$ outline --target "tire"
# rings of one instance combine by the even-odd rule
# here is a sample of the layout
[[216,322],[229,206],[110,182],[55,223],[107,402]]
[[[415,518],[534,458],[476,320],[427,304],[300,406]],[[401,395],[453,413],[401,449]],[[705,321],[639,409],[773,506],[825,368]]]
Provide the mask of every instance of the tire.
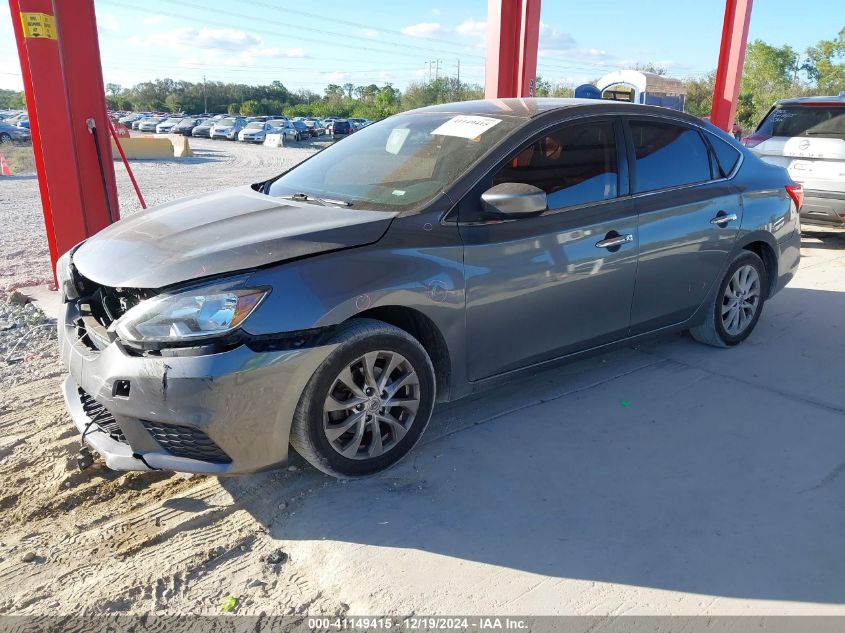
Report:
[[713,346],[725,348],[737,345],[746,339],[751,333],[759,320],[768,291],[769,283],[765,267],[762,261],[756,254],[749,251],[743,251],[732,261],[720,283],[704,322],[700,325],[690,329],[690,334],[699,342]]
[[0,133],[0,144],[4,144],[9,143],[13,140],[10,134],[6,133]]
[[[436,387],[433,367],[430,358],[418,341],[401,329],[377,320],[355,319],[342,326],[329,342],[339,344],[317,369],[302,393],[292,423],[290,441],[295,450],[312,465],[323,472],[339,478],[365,477],[387,469],[407,455],[417,443],[428,425],[434,405]],[[365,378],[365,361],[370,367],[370,379]],[[383,380],[383,372],[391,366],[390,374]],[[383,389],[377,394],[373,387]]]

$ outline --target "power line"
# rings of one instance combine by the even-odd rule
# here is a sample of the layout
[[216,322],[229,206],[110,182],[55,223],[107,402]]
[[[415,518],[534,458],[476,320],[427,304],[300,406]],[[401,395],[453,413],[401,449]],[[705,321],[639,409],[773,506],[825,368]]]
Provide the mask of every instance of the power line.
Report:
[[[394,45],[391,49],[373,48],[372,44],[378,45],[382,42],[373,42],[372,39],[329,30],[298,26],[297,29],[328,35],[334,38],[352,39],[366,42],[369,46],[360,46],[356,49],[383,54],[410,56],[417,56],[417,54],[402,52],[394,47],[399,46],[403,49],[416,49],[429,53],[436,52],[432,49],[415,45],[407,42],[383,42],[387,46]],[[547,59],[542,61],[547,66],[560,68],[562,70],[581,70],[594,72],[598,68],[610,69],[617,67],[595,62],[581,61],[577,64],[593,64],[588,67],[561,60],[552,62]],[[200,19],[195,16],[180,14],[169,11],[155,10],[160,14],[190,22],[231,29],[231,23]],[[114,0],[102,0],[102,4],[120,7],[131,11],[147,13],[149,9],[141,8]],[[484,56],[467,53],[460,43],[452,43],[445,40],[436,40],[457,47],[461,47],[464,55],[482,61]],[[318,38],[298,36],[300,40],[324,44],[337,44],[337,42]],[[277,37],[279,33],[250,26],[248,30]],[[245,17],[243,14],[219,9],[215,13],[241,18]],[[206,7],[188,2],[181,2],[180,5],[205,11]],[[288,27],[286,23],[264,17],[263,22]],[[247,3],[278,9],[277,7],[253,0],[243,0]],[[345,21],[345,23],[367,28],[359,23]]]

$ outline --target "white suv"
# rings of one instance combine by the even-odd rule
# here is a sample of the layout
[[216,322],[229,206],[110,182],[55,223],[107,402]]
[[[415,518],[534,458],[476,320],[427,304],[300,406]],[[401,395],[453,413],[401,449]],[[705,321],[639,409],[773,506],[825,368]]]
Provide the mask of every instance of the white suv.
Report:
[[812,97],[788,99],[777,102],[768,113],[752,135],[743,139],[745,145],[765,161],[786,168],[790,176],[804,187],[804,202],[800,212],[802,224],[845,228],[845,92],[836,97]]

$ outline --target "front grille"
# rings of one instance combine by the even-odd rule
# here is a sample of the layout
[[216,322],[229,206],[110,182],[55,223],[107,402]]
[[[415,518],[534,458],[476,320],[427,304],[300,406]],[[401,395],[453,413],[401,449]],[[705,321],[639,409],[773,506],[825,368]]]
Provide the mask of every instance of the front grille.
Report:
[[189,458],[214,463],[230,463],[232,459],[204,433],[198,429],[192,427],[166,424],[145,420],[141,420],[144,427],[164,449],[173,456]]
[[97,284],[76,273],[74,279],[74,283],[80,295],[78,305],[80,317],[76,322],[78,338],[92,351],[102,350],[110,344],[113,338],[108,329],[113,323],[141,301],[155,295],[153,291],[111,288]]
[[91,422],[101,431],[107,434],[112,440],[123,443],[127,443],[125,436],[120,428],[111,412],[81,388],[78,388],[79,397],[84,412]]

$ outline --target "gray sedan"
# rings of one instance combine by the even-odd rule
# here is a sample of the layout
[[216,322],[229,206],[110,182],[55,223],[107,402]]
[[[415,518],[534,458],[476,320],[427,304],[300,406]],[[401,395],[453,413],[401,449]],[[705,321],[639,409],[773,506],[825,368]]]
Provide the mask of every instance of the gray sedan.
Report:
[[31,140],[31,134],[29,129],[15,126],[0,121],[0,144],[15,142],[27,142]]
[[366,476],[393,465],[411,450],[423,434],[435,405],[501,384],[520,374],[682,329],[703,343],[728,348],[744,342],[758,322],[765,302],[789,282],[799,263],[801,189],[781,168],[765,164],[728,135],[689,115],[660,108],[615,102],[556,99],[505,99],[438,105],[397,115],[369,126],[268,181],[173,202],[117,222],[64,255],[56,268],[65,304],[59,328],[62,357],[69,373],[63,385],[67,407],[85,441],[115,469],[157,468],[217,474],[245,473],[287,462],[289,444],[318,469],[339,477]]

